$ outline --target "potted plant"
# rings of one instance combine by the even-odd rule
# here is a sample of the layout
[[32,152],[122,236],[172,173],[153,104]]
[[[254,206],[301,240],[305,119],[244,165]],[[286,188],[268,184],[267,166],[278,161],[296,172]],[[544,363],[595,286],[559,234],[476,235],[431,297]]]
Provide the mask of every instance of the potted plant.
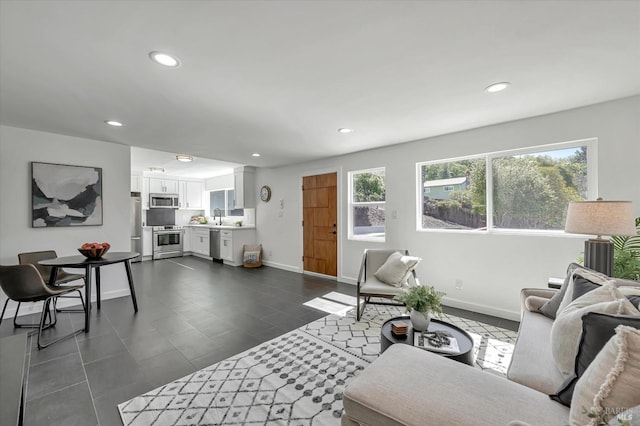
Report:
[[614,246],[614,258],[613,277],[640,281],[640,217],[635,218],[636,232],[636,236],[615,236],[610,238]]
[[417,285],[406,290],[402,293],[395,296],[394,299],[405,304],[408,312],[410,312],[410,318],[414,329],[418,331],[425,331],[428,327],[431,313],[441,314],[442,310],[441,301],[446,293],[438,291],[432,286],[427,286]]

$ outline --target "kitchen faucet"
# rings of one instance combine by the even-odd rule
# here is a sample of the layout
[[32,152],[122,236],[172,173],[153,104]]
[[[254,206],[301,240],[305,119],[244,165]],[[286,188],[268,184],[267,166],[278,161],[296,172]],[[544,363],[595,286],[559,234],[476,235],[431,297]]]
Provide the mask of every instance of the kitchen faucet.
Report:
[[216,214],[218,216],[220,220],[218,224],[221,225],[222,225],[222,222],[221,209],[217,208],[215,209],[214,210],[214,216],[213,214],[214,222],[215,225]]

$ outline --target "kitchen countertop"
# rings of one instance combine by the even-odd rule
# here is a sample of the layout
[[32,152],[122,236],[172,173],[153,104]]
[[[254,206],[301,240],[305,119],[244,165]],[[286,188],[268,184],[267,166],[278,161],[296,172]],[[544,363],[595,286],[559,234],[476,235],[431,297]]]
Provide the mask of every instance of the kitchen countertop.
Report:
[[241,226],[229,225],[223,225],[203,224],[188,224],[183,226],[187,226],[195,228],[210,228],[217,229],[232,230],[255,229],[255,225],[245,225]]

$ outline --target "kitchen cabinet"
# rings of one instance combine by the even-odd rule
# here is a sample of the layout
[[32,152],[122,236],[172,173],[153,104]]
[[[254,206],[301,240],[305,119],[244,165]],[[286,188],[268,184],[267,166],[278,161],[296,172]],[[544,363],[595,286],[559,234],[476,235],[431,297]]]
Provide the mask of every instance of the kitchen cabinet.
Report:
[[196,181],[179,181],[179,201],[180,209],[199,210],[204,209],[203,205],[204,183]]
[[192,232],[193,232],[192,228],[188,227],[184,227],[183,240],[183,253],[187,253],[192,251]]
[[255,208],[255,167],[249,166],[234,168],[234,193],[235,197],[234,202],[234,208],[238,209],[243,208]]
[[247,244],[256,244],[256,236],[255,229],[243,229],[241,227],[231,230],[221,230],[220,235],[221,257],[226,265],[239,266],[243,265],[243,246]]
[[178,180],[163,179],[153,178],[149,178],[149,193],[161,193],[178,194],[179,191],[178,186]]
[[209,257],[209,243],[210,239],[209,234],[209,228],[197,229],[192,229],[191,247],[191,251],[204,256]]
[[134,192],[141,193],[142,191],[142,176],[131,175],[130,186],[132,187],[130,188],[131,192]]
[[143,228],[143,258],[148,256],[149,257],[153,257],[153,233],[152,228],[148,227],[149,228]]
[[149,194],[149,178],[143,177],[142,180],[142,188],[141,195],[142,209],[147,211],[150,207],[149,206],[150,201]]
[[233,262],[233,242],[232,231],[224,230],[220,232],[220,256],[223,261]]

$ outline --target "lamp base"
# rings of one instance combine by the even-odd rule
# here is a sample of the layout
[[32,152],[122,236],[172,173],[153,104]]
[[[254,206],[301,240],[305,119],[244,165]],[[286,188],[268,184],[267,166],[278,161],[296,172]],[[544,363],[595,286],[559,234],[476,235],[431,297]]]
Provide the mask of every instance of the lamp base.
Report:
[[610,241],[602,239],[590,239],[585,241],[584,262],[585,267],[589,268],[607,275],[608,276],[613,276],[614,246]]

